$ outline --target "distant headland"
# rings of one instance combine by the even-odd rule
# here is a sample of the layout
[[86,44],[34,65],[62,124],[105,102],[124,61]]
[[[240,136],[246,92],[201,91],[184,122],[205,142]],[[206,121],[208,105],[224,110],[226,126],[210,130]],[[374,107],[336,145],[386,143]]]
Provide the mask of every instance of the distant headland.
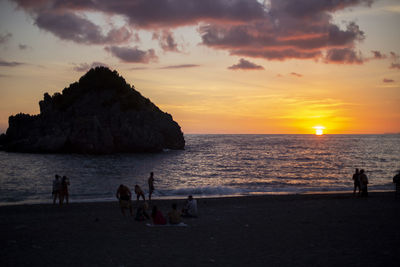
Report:
[[39,102],[40,108],[40,115],[31,115],[22,113],[9,117],[9,128],[0,138],[0,145],[3,150],[18,152],[49,153],[71,153],[100,154],[140,152],[156,152],[165,149],[184,149],[185,143],[184,137],[180,127],[173,119],[171,115],[162,111],[147,98],[143,97],[134,87],[129,85],[117,72],[104,67],[98,67],[90,70],[77,81],[61,92],[51,96],[47,93],[44,94],[44,99]]

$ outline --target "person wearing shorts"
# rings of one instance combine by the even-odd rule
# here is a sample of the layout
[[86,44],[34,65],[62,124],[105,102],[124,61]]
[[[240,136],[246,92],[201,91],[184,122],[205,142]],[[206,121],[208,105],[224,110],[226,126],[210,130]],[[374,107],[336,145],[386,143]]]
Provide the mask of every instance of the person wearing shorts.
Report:
[[125,217],[125,209],[129,209],[130,211],[131,216],[133,216],[133,210],[131,202],[131,198],[132,196],[131,192],[128,187],[122,184],[121,184],[118,189],[116,195],[117,199],[119,199],[119,203],[121,210],[122,213]]

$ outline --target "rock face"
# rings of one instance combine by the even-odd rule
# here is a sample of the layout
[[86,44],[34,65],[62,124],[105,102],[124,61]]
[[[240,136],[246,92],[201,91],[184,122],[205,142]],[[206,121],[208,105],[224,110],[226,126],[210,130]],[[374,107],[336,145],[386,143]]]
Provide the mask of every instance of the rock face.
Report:
[[45,92],[43,100],[39,102],[40,108],[40,115],[19,114],[9,117],[9,127],[5,135],[0,137],[3,149],[8,151],[50,153],[54,152],[71,153],[103,154],[125,152],[153,152],[165,149],[184,149],[185,141],[180,126],[173,120],[171,115],[163,112],[148,99],[144,97],[132,87],[116,72],[104,67],[98,67],[89,71],[77,82],[64,89],[62,94],[56,93],[52,96]]

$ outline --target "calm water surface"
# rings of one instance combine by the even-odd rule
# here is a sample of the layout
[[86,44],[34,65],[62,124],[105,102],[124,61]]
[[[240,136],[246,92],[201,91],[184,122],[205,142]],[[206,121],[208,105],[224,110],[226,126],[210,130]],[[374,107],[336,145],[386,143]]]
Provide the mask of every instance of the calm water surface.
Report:
[[147,179],[151,170],[155,173],[155,198],[184,197],[191,193],[197,196],[213,196],[294,193],[329,191],[351,191],[353,184],[351,177],[355,167],[364,168],[370,180],[370,190],[393,190],[392,178],[396,170],[400,168],[400,135],[326,135],[322,136],[306,135],[185,135],[187,145],[184,151],[166,151],[156,154],[124,154],[100,156],[87,155],[37,154],[27,154],[0,152],[0,205],[23,203],[51,203],[51,193],[52,181],[55,173],[68,176],[70,180],[70,199],[75,202],[113,200],[118,185],[122,183],[132,188],[137,183],[147,192]]

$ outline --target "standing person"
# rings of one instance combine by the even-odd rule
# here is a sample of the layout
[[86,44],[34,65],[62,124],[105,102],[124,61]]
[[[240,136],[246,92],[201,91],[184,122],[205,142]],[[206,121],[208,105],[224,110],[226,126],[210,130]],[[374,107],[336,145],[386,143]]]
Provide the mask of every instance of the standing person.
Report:
[[125,216],[125,209],[129,209],[130,211],[131,216],[133,216],[133,211],[131,202],[132,194],[128,187],[122,184],[121,184],[118,189],[116,193],[116,196],[119,201],[120,206],[122,214]]
[[182,210],[182,217],[197,217],[197,201],[194,199],[193,199],[192,195],[189,195],[187,200]]
[[400,170],[396,171],[398,172],[393,178],[393,183],[395,183],[395,196],[398,197],[400,196]]
[[140,196],[142,197],[145,202],[145,196],[142,190],[139,185],[136,184],[135,187],[135,192],[137,197],[137,201],[139,201]]
[[359,170],[360,169],[356,168],[352,178],[354,182],[354,187],[353,196],[355,196],[357,188],[358,188],[358,195],[360,195],[361,191],[360,181],[359,177],[360,175]]
[[61,184],[60,179],[59,181],[60,176],[56,174],[55,177],[55,179],[53,181],[52,193],[53,197],[53,206],[56,202],[56,199],[59,198],[60,198],[60,194]]
[[361,194],[361,196],[366,197],[368,196],[368,186],[367,186],[369,182],[368,183],[368,178],[363,169],[361,169],[360,172],[359,179],[360,177]]
[[60,198],[60,205],[62,205],[65,197],[66,200],[66,204],[69,204],[69,194],[68,187],[70,184],[69,179],[65,176],[63,176],[61,181]]
[[154,176],[153,172],[150,172],[150,177],[148,178],[149,192],[149,201],[151,201],[151,197],[154,190]]

